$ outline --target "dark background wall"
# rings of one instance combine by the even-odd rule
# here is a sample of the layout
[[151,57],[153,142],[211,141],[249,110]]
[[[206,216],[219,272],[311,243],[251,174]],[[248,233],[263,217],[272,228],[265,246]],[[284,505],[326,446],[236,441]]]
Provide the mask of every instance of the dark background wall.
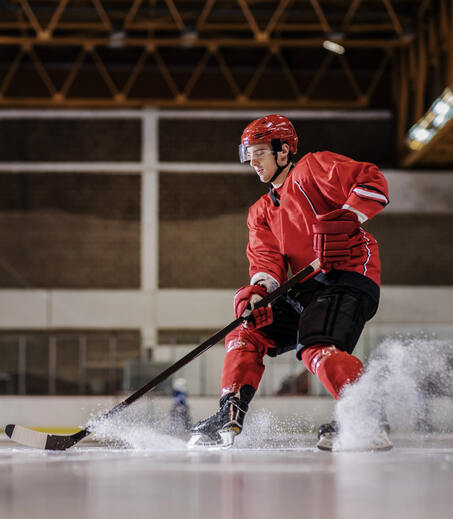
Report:
[[[0,173],[0,288],[140,288],[141,179],[139,174],[85,173],[54,173],[51,169],[46,173]],[[252,174],[213,173],[160,173],[159,181],[159,286],[163,288],[234,288],[248,282],[248,267],[245,252],[247,241],[246,219],[248,207],[267,190]],[[0,162],[110,162],[141,161],[141,119],[30,119],[0,119]],[[436,285],[453,284],[453,272],[450,268],[453,251],[449,238],[453,216],[384,213],[366,225],[380,242],[383,267],[383,284]],[[394,165],[392,119],[305,119],[294,120],[300,139],[300,153],[328,149],[387,167]],[[159,152],[161,161],[190,162],[237,162],[237,147],[241,133],[248,120],[164,119],[159,121]],[[434,257],[436,268],[431,267]]]
[[141,150],[141,119],[83,119],[79,118],[47,119],[14,119],[0,119],[0,162],[32,162],[36,161],[51,162],[94,162],[101,161],[112,162],[139,161]]
[[[328,150],[347,155],[357,160],[373,162],[382,167],[390,167],[395,165],[394,134],[394,124],[392,118],[364,119],[324,119],[308,118],[302,119],[292,119],[299,137],[299,157],[308,152]],[[194,162],[237,162],[239,141],[243,130],[250,120],[246,119],[219,120],[203,119],[161,119],[159,125],[160,146],[159,151],[161,161]]]
[[140,288],[140,192],[141,180],[139,175],[76,173],[22,173],[16,174],[0,174],[0,288]]
[[[0,173],[0,288],[38,288],[115,289],[140,287],[140,201],[141,179],[139,174],[85,173],[55,173],[50,166],[47,173]],[[142,149],[142,118],[34,118],[31,114],[29,118],[0,118],[0,163],[67,162],[89,163],[104,162],[117,163],[140,162]]]

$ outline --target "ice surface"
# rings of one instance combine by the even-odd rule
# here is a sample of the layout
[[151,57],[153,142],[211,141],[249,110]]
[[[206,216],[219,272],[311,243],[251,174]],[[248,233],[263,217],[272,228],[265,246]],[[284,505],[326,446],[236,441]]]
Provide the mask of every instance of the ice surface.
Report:
[[0,517],[11,519],[45,519],[63,517],[67,519],[121,519],[131,516],[135,519],[193,519],[208,518],[231,519],[298,519],[302,517],[337,519],[425,519],[430,516],[439,519],[450,519],[453,506],[453,435],[426,434],[418,440],[396,435],[394,450],[383,453],[327,453],[316,450],[314,434],[299,436],[294,433],[291,443],[295,447],[285,449],[264,443],[261,449],[244,447],[212,452],[169,449],[144,450],[93,446],[82,444],[64,452],[52,452],[12,447],[12,443],[0,443]]
[[[372,438],[375,437],[383,419],[387,417],[392,430],[411,432],[413,431],[426,432],[433,430],[442,430],[442,417],[432,412],[432,402],[442,397],[453,398],[453,344],[424,336],[412,337],[411,336],[387,338],[378,348],[370,360],[364,374],[357,383],[347,387],[336,408],[336,419],[340,425],[340,434],[334,446],[337,450],[350,450],[366,448]],[[453,413],[453,406],[450,404],[450,418]]]

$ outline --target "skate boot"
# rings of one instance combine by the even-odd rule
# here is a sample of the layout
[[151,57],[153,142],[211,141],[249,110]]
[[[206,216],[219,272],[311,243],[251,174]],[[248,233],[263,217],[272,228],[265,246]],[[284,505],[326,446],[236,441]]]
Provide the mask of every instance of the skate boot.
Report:
[[323,424],[319,427],[317,435],[318,437],[317,447],[321,450],[332,451],[334,441],[337,437],[338,429],[338,424],[335,420],[329,423]]
[[188,443],[188,448],[195,448],[199,447],[210,448],[228,448],[233,445],[235,436],[241,432],[245,415],[248,409],[248,404],[242,400],[235,393],[231,393],[221,398],[220,403],[220,409],[217,413],[195,425],[191,430],[191,437]]

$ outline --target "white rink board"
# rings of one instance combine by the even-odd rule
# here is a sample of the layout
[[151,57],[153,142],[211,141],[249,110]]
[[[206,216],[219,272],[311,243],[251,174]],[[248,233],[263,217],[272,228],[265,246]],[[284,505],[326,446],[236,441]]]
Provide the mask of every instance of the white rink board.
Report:
[[[0,396],[0,429],[10,422],[32,427],[59,428],[69,428],[85,425],[91,417],[101,412],[111,409],[122,398],[105,396],[87,397],[20,396]],[[289,416],[296,416],[309,419],[315,425],[330,418],[334,407],[334,400],[329,397],[310,397],[275,397],[255,398],[251,407],[251,411],[265,410],[276,418],[283,419]],[[215,412],[218,408],[218,397],[189,397],[189,402],[192,418],[197,421]],[[153,397],[150,401],[145,398],[139,402],[146,402],[152,414],[154,406],[159,411],[167,413],[171,406],[171,399],[167,397]]]

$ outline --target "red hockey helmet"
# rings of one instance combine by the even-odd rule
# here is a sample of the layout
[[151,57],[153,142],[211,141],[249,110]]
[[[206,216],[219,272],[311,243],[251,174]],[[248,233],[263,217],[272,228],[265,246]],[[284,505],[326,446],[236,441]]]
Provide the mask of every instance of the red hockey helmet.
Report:
[[241,137],[241,143],[239,146],[239,153],[240,161],[243,162],[250,160],[248,149],[250,146],[264,143],[268,143],[272,145],[273,151],[281,151],[281,144],[287,143],[292,154],[297,153],[297,148],[298,138],[293,125],[286,117],[278,114],[271,114],[251,122],[245,129]]

